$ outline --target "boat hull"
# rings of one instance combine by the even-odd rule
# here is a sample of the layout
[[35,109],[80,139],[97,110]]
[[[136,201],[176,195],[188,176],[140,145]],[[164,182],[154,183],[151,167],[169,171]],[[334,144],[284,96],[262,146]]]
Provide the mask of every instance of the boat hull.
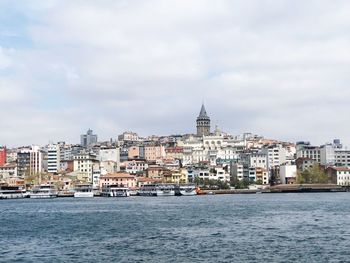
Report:
[[189,191],[187,190],[180,190],[180,195],[183,196],[193,196],[197,195],[196,189],[194,189]]
[[34,193],[36,194],[31,193],[30,196],[30,198],[37,199],[48,199],[55,198],[57,197],[57,193]]
[[0,199],[14,199],[27,198],[28,196],[27,194],[21,193],[8,193],[4,194],[0,194]]
[[156,196],[175,196],[175,191],[173,190],[157,190],[156,192]]
[[74,195],[75,198],[90,198],[94,197],[94,193],[92,192],[75,192]]

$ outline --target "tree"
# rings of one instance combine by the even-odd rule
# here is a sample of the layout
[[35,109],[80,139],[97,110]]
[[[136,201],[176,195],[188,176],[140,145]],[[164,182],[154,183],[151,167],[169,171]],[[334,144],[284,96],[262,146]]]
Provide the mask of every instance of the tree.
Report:
[[298,171],[297,176],[297,182],[300,184],[307,183],[311,184],[322,183],[328,183],[328,177],[324,170],[317,164],[316,164],[311,167],[301,172]]
[[250,183],[249,179],[244,178],[244,179],[237,182],[235,186],[236,189],[244,189],[248,188],[248,187]]

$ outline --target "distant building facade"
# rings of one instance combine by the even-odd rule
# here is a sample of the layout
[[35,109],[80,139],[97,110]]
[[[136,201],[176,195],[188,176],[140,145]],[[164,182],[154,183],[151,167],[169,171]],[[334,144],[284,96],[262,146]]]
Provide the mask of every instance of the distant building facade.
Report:
[[81,135],[81,146],[85,147],[89,147],[89,146],[97,143],[97,135],[94,135],[92,130],[90,129],[89,129],[86,134]]

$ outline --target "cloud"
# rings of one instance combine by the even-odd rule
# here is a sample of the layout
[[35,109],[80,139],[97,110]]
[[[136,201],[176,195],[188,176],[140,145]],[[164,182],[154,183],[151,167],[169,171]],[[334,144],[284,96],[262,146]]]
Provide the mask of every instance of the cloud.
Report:
[[[103,139],[116,138],[117,134],[127,130],[135,130],[143,135],[195,132],[195,120],[203,99],[214,124],[218,124],[225,131],[235,134],[247,131],[289,141],[304,139],[317,143],[322,143],[338,136],[349,144],[347,118],[350,53],[348,48],[350,39],[347,33],[350,19],[346,11],[350,6],[347,0],[299,1],[290,0],[184,1],[139,1],[43,1],[27,1],[25,5],[11,5],[9,1],[2,4],[2,8],[21,15],[23,22],[14,27],[16,17],[7,20],[0,30],[26,39],[27,46],[4,47],[0,49],[0,93],[20,101],[22,110],[26,113],[4,109],[10,119],[20,122],[31,135],[22,139],[19,131],[14,137],[5,129],[13,126],[1,127],[0,134],[4,144],[28,144],[33,141],[43,144],[49,140],[64,140],[78,142],[79,134],[90,127]],[[41,136],[34,131],[47,126]]]

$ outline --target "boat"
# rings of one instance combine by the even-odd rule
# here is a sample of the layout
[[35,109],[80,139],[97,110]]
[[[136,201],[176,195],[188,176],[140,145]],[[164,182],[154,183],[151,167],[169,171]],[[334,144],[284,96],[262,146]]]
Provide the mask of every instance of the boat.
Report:
[[33,188],[29,196],[30,196],[30,198],[40,199],[43,198],[55,198],[58,196],[58,192],[56,190],[54,186],[50,185],[41,185]]
[[76,185],[75,191],[74,193],[74,197],[77,198],[90,198],[94,197],[94,194],[92,190],[92,186],[88,184],[82,184],[80,185]]
[[139,196],[157,196],[157,194],[156,185],[154,184],[146,184],[148,185],[143,185],[139,188],[138,193]]
[[126,187],[115,186],[111,185],[112,186],[109,186],[102,188],[101,196],[106,197],[129,197],[130,195],[130,189]]
[[174,185],[170,184],[147,184],[149,185],[145,185],[141,186],[138,192],[138,195],[143,196],[174,196],[175,194],[175,189]]
[[175,195],[182,196],[192,196],[197,195],[196,186],[193,184],[186,184],[184,185],[178,185],[175,189]]
[[0,199],[14,199],[30,197],[26,191],[25,187],[21,186],[1,186],[0,189]]
[[158,196],[175,196],[175,186],[171,184],[159,184],[156,188],[157,197]]

